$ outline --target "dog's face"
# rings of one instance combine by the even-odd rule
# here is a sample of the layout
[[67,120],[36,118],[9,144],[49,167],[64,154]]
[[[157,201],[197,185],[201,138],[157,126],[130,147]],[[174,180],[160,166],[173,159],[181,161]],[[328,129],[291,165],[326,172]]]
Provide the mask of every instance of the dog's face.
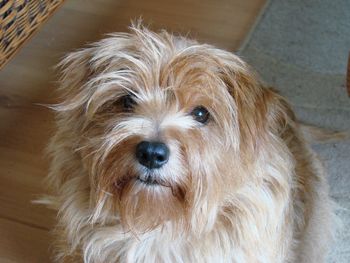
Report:
[[227,199],[245,182],[247,174],[250,152],[255,150],[264,128],[261,122],[267,110],[262,98],[263,92],[241,60],[231,53],[164,33],[157,34],[144,29],[134,28],[132,34],[118,34],[100,42],[94,46],[71,54],[62,64],[64,70],[62,85],[66,100],[58,107],[59,113],[75,142],[74,148],[78,153],[87,175],[90,205],[94,212],[92,219],[96,221],[117,216],[126,228],[144,231],[170,222],[193,229],[203,229],[214,222],[219,210],[223,210]]

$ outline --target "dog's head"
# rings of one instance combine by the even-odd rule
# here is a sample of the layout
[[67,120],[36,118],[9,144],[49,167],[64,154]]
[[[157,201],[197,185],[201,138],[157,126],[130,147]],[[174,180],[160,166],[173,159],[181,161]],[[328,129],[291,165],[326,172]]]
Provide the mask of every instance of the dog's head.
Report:
[[242,60],[232,53],[163,32],[158,34],[141,27],[133,27],[130,33],[115,34],[88,48],[70,54],[62,63],[63,73],[61,86],[65,99],[58,107],[61,129],[75,141],[73,147],[79,155],[89,183],[89,198],[94,220],[120,215],[121,222],[129,229],[146,230],[171,222],[186,227],[203,230],[213,224],[219,211],[224,209],[227,200],[231,198],[235,190],[248,180],[250,166],[267,129],[266,118],[279,120],[268,112],[268,101],[272,100],[271,94],[264,90]]

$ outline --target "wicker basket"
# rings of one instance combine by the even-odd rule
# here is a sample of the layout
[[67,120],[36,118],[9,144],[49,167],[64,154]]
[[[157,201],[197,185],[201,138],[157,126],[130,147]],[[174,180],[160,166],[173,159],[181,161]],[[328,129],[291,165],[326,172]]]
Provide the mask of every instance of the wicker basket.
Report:
[[22,45],[48,18],[64,0],[0,0],[0,70],[19,49]]

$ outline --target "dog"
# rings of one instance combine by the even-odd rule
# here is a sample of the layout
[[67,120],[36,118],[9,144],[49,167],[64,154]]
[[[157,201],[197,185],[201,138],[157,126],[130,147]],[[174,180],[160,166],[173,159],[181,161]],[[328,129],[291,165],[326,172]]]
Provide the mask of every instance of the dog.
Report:
[[333,231],[333,213],[324,171],[320,162],[308,145],[290,106],[282,96],[262,83],[252,69],[235,54],[164,31],[154,32],[141,25],[132,25],[129,33],[116,33],[88,47],[69,54],[60,65],[62,72],[59,90],[62,102],[54,106],[57,128],[49,146],[52,160],[47,182],[50,193],[46,203],[58,211],[58,222],[54,231],[56,238],[55,262],[112,263],[116,262],[161,263],[213,262],[218,263],[324,262]]

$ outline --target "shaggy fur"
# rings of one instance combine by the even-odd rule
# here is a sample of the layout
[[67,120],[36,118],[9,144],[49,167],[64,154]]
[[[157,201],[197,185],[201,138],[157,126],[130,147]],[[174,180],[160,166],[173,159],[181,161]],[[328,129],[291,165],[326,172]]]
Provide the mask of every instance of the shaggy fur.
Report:
[[[320,163],[303,138],[290,107],[283,98],[262,84],[243,61],[232,53],[164,32],[154,33],[140,26],[133,26],[130,33],[117,33],[85,49],[69,54],[60,65],[63,72],[59,85],[64,101],[53,108],[57,111],[57,131],[50,144],[52,163],[48,179],[51,195],[48,201],[58,212],[56,261],[96,263],[130,262],[134,263],[163,262],[169,263],[210,262],[250,263],[293,262],[303,263],[324,262],[332,227],[330,202],[324,173]],[[170,150],[170,157],[165,166],[150,172],[135,160],[135,147],[142,140],[159,140],[167,144]],[[206,124],[198,123],[190,113],[198,105],[206,107],[211,115]],[[120,99],[129,94],[135,99],[132,110],[124,110]],[[144,184],[137,178],[152,174],[155,184]]]

